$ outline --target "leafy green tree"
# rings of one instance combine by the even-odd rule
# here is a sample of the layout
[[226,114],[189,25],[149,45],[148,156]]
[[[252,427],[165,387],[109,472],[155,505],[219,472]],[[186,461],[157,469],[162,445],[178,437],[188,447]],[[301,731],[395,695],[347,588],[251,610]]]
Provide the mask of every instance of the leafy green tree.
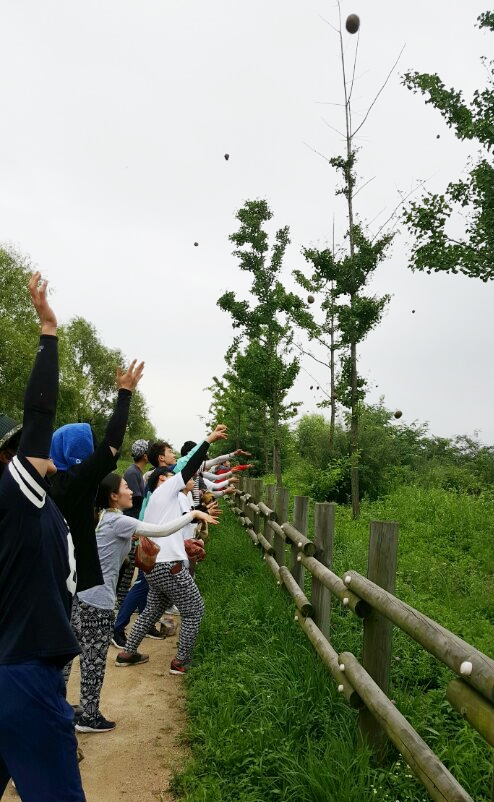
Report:
[[[304,248],[303,254],[312,267],[312,276],[305,276],[299,271],[294,275],[305,289],[323,293],[322,309],[326,317],[316,330],[316,335],[326,345],[331,376],[331,410],[330,443],[332,449],[337,400],[350,409],[349,448],[351,463],[352,505],[353,518],[358,518],[360,502],[359,475],[359,412],[364,393],[365,384],[358,370],[358,347],[374,327],[380,322],[383,311],[390,298],[386,295],[380,297],[368,293],[368,286],[376,269],[386,256],[394,234],[382,227],[376,236],[372,236],[356,213],[355,198],[364,185],[358,185],[356,167],[358,150],[355,141],[387,80],[379,91],[364,117],[357,127],[353,125],[352,102],[358,47],[355,52],[352,77],[347,74],[340,2],[338,2],[339,28],[333,28],[339,38],[344,117],[344,154],[325,159],[343,180],[336,193],[345,199],[347,223],[345,247],[327,249]],[[335,386],[334,358],[336,350],[340,355],[340,374],[338,386]],[[335,340],[336,329],[339,335]]]
[[[273,216],[266,200],[255,200],[246,202],[236,215],[240,225],[238,230],[228,238],[237,246],[233,253],[238,260],[240,269],[251,274],[252,280],[250,292],[254,301],[239,300],[233,291],[225,292],[218,301],[219,307],[231,315],[234,329],[239,331],[229,352],[230,357],[236,353],[236,371],[243,385],[261,401],[267,409],[272,447],[273,470],[279,487],[282,481],[280,429],[282,422],[293,414],[294,405],[287,402],[287,395],[299,371],[298,359],[291,357],[292,328],[288,321],[288,314],[309,326],[310,320],[299,297],[286,291],[280,279],[285,252],[289,242],[289,228],[285,227],[277,230],[271,250],[265,225]],[[239,350],[242,342],[246,343],[244,350]]]
[[22,417],[24,391],[32,366],[33,356],[39,335],[39,324],[27,291],[27,284],[34,270],[28,260],[13,249],[5,246],[0,248],[0,409],[19,421]]
[[[492,156],[494,141],[494,62],[481,58],[488,76],[486,89],[475,90],[470,103],[465,102],[462,92],[447,88],[437,74],[407,72],[402,82],[407,88],[426,97],[426,101],[440,112],[449,128],[453,130],[459,140],[469,140],[480,148],[477,160],[471,163],[466,177],[450,182],[442,193],[427,193],[418,201],[410,203],[404,214],[404,219],[414,238],[410,266],[415,270],[431,272],[462,273],[467,276],[478,278],[485,282],[494,278],[494,166]],[[487,12],[477,17],[478,28],[494,31],[494,12]]]
[[[125,364],[125,358],[119,350],[109,348],[102,343],[93,325],[81,318],[76,318],[67,324],[60,324],[58,329],[60,361],[60,389],[57,410],[57,425],[85,421],[93,425],[98,436],[103,435],[107,419],[113,408],[116,391],[116,367]],[[4,246],[0,251],[0,408],[16,419],[22,419],[24,391],[32,366],[32,361],[39,335],[39,325],[27,291],[27,285],[33,269],[28,259],[10,248]],[[154,436],[154,428],[150,422],[146,403],[138,389],[134,394],[124,448],[134,439]]]

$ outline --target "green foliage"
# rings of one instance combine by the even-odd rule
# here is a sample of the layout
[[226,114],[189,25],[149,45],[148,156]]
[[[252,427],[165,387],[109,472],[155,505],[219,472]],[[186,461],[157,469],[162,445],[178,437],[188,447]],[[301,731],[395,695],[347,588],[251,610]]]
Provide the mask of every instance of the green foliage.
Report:
[[[356,746],[356,714],[345,703],[318,657],[293,619],[293,602],[274,582],[269,570],[228,510],[209,545],[208,558],[196,574],[206,607],[192,670],[186,679],[188,722],[187,739],[193,755],[171,786],[184,801],[258,802],[262,800],[369,802],[373,800],[425,802],[430,798],[400,756],[392,750],[384,767],[374,767],[367,752]],[[494,637],[494,615],[491,589],[494,572],[494,501],[404,486],[382,501],[362,504],[360,522],[352,521],[348,509],[337,508],[333,568],[340,577],[349,568],[366,571],[369,520],[400,520],[397,595],[488,654]],[[451,708],[443,695],[451,673],[399,630],[394,629],[391,694],[397,706],[477,802],[489,801],[492,758],[488,746]],[[361,623],[334,603],[331,640],[336,651],[349,650],[361,657]]]
[[[66,325],[59,323],[60,387],[57,411],[57,426],[72,422],[90,422],[99,438],[103,435],[107,420],[113,409],[116,395],[116,368],[125,364],[125,358],[119,350],[109,348],[103,344],[94,326],[82,318],[75,318]],[[22,419],[24,390],[31,370],[39,334],[39,324],[27,291],[27,285],[33,269],[28,260],[10,248],[0,248],[0,407],[15,419]],[[124,447],[126,451],[133,440],[141,437],[150,438],[156,434],[149,420],[147,406],[141,393],[137,390],[133,395]]]
[[22,419],[24,390],[31,370],[39,334],[39,325],[27,291],[27,285],[33,270],[28,260],[10,247],[0,247],[0,408],[16,420]]
[[[437,488],[473,495],[491,496],[494,482],[494,447],[483,445],[476,437],[460,436],[452,438],[441,438],[428,435],[426,426],[415,423],[406,425],[397,421],[381,400],[378,405],[360,405],[360,441],[359,460],[362,496],[371,500],[384,496],[400,485],[412,483],[425,489]],[[301,418],[293,432],[295,452],[284,474],[284,483],[296,484],[298,494],[308,495],[319,501],[334,501],[344,504],[348,502],[350,495],[350,469],[348,439],[349,415],[338,421],[335,428],[332,456],[328,448],[329,422],[322,414],[311,414]]]
[[[402,82],[409,90],[426,96],[426,103],[434,106],[442,115],[448,127],[452,129],[459,140],[471,140],[484,150],[475,163],[471,163],[467,177],[449,183],[443,193],[428,193],[419,201],[412,202],[405,211],[404,220],[415,238],[410,263],[413,270],[459,273],[486,281],[494,278],[494,165],[492,161],[492,149],[494,145],[494,62],[482,58],[488,77],[487,87],[483,90],[475,90],[471,102],[466,104],[461,91],[447,89],[437,74],[422,74],[415,71],[406,73]],[[493,30],[493,12],[487,12],[478,18],[478,27]],[[461,235],[453,234],[452,217],[459,218],[465,219]]]
[[289,228],[277,230],[271,250],[264,225],[272,219],[272,213],[265,199],[246,202],[235,215],[241,226],[229,239],[237,246],[233,254],[238,260],[240,269],[251,274],[252,280],[250,292],[254,303],[237,299],[233,291],[225,292],[218,300],[218,306],[231,315],[233,328],[240,332],[227,353],[227,361],[240,386],[252,397],[256,399],[264,416],[261,427],[270,443],[273,455],[273,470],[281,483],[281,457],[280,424],[294,414],[294,405],[286,402],[286,397],[299,371],[298,359],[291,357],[291,328],[287,321],[287,313],[301,320],[308,318],[300,299],[286,291],[280,279],[284,255],[289,242]]

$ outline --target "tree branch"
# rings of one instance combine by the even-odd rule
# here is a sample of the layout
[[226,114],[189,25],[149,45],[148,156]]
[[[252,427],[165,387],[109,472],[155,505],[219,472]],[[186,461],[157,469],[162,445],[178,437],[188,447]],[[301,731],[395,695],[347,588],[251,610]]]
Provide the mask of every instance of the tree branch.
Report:
[[404,44],[396,60],[388,74],[384,82],[375,97],[365,115],[363,120],[356,130],[355,133],[356,135],[365,123],[371,111],[378,99],[380,95],[386,86],[394,70],[397,65],[406,46]]

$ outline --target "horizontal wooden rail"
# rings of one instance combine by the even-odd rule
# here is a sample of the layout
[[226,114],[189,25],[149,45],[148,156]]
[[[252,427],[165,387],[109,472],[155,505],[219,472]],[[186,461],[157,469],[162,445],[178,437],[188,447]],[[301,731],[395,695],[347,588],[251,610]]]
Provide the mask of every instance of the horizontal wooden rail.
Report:
[[473,802],[472,798],[462,787],[388,698],[357,661],[354,655],[347,651],[339,655],[339,663],[344,666],[344,673],[367,707],[388,735],[414,773],[421,781],[433,799],[439,802]]
[[280,525],[277,522],[273,520],[269,520],[268,523],[269,526],[275,534],[279,535],[283,540],[287,539],[284,531]]
[[279,577],[293,598],[298,609],[304,617],[313,617],[314,613],[313,607],[299,586],[286,566],[279,566]]
[[278,582],[280,581],[279,576],[279,571],[280,567],[275,558],[265,553],[264,558]]
[[289,523],[283,523],[281,527],[287,537],[291,541],[300,549],[301,549],[306,556],[311,556],[315,555],[316,547],[314,543]]
[[348,681],[347,677],[341,671],[339,667],[339,661],[337,653],[311,618],[298,617],[298,623],[309,639],[325,665],[329,670],[338,687],[338,690],[344,695],[351,707],[356,708],[362,707],[363,703],[358,694]]
[[273,545],[269,543],[269,542],[262,534],[258,533],[257,536],[259,544],[260,544],[268,555],[273,556],[275,552]]
[[468,685],[461,679],[455,678],[449,682],[446,693],[446,697],[452,706],[474,729],[478,731],[487,742],[494,748],[494,706],[475,690]]
[[301,562],[308,570],[313,575],[339,599],[344,606],[348,606],[358,617],[363,618],[369,614],[371,609],[370,605],[351,591],[347,587],[341,579],[329,569],[313,557],[302,556]]
[[256,514],[258,515],[261,513],[257,504],[253,502],[248,502],[246,505],[248,508]]
[[270,509],[267,505],[262,502],[259,502],[257,506],[261,514],[266,518],[270,520],[275,520],[276,518],[276,513],[275,511]]
[[494,671],[488,658],[469,644],[464,644],[451,633],[423,614],[373,583],[355,571],[346,571],[345,584],[386,618],[402,630],[481,693],[490,701],[494,700]]
[[254,530],[250,527],[246,527],[246,531],[252,541],[254,545],[258,545],[258,539],[257,535]]

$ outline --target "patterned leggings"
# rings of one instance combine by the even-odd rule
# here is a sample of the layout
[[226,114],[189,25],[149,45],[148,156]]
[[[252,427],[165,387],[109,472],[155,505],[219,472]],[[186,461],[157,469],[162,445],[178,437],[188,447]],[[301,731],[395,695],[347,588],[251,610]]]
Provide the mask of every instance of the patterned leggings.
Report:
[[178,573],[171,573],[171,567],[176,564],[164,563],[157,563],[151,572],[147,576],[149,590],[146,607],[136,620],[127,641],[125,651],[129,653],[135,653],[150,628],[161,616],[167,607],[171,604],[176,604],[181,616],[181,623],[176,658],[182,663],[190,662],[193,650],[204,611],[204,605],[199,591],[187,568],[183,567]]
[[[113,610],[94,607],[80,600],[75,595],[72,609],[71,622],[72,628],[81,647],[80,664],[80,705],[83,710],[83,718],[91,722],[97,719],[100,714],[99,706],[101,689],[103,684],[106,666],[106,659],[113,631],[115,615]],[[64,669],[64,677],[67,684],[69,678],[72,664],[68,663]]]

